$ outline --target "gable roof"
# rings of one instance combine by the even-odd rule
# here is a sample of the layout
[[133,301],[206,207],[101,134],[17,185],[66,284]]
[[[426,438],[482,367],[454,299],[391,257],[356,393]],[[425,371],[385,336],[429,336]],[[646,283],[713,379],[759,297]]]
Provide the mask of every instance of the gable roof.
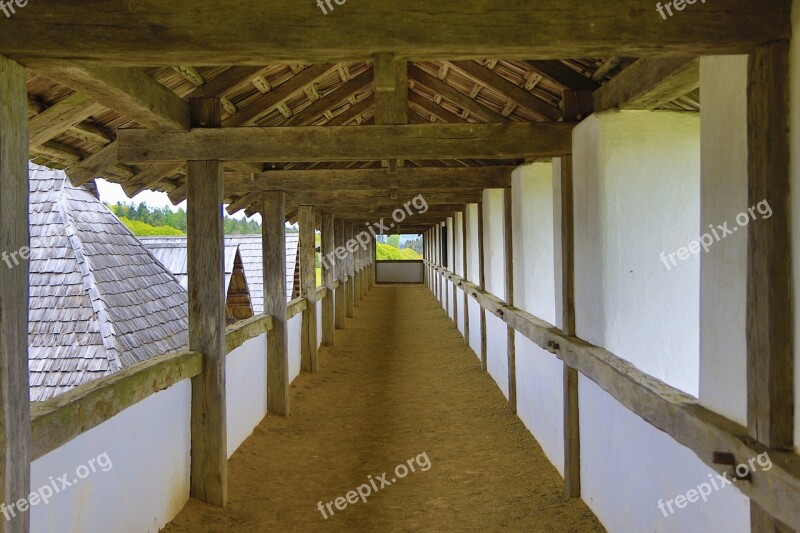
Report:
[[[167,270],[175,276],[183,288],[188,290],[188,259],[187,240],[185,236],[161,236],[157,237],[137,237]],[[230,243],[226,241],[224,251],[225,290],[227,291],[231,281],[238,247],[235,243]]]
[[[236,243],[239,247],[244,266],[246,278],[250,289],[253,311],[256,315],[264,313],[263,274],[263,255],[261,235],[237,235],[226,237],[226,242]],[[297,265],[298,255],[299,233],[285,233],[286,261],[286,288],[287,300],[291,300],[295,283],[294,273]]]
[[167,271],[123,224],[94,196],[84,188],[71,186],[63,171],[49,169],[31,164],[29,172],[31,237],[29,321],[29,363],[32,401],[42,401],[82,384],[158,355],[184,349],[188,343],[188,322],[187,295],[174,276]]

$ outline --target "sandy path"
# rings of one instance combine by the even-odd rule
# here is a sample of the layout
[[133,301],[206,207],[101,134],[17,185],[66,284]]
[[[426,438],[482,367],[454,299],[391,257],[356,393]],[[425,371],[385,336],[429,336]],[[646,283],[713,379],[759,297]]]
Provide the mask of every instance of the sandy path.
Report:
[[[230,506],[223,511],[192,500],[174,522],[166,527],[165,532],[368,531],[489,531],[574,532],[604,531],[583,502],[563,499],[562,480],[518,418],[508,414],[506,400],[459,335],[430,292],[420,286],[380,286],[372,289],[345,332],[337,331],[337,348],[321,351],[321,372],[317,375],[302,374],[292,386],[293,414],[287,419],[267,417],[230,461]],[[316,504],[333,500],[387,472],[386,481],[397,480],[366,498],[339,510],[332,504],[334,515],[324,519]],[[394,467],[411,459],[416,471],[399,480]]]

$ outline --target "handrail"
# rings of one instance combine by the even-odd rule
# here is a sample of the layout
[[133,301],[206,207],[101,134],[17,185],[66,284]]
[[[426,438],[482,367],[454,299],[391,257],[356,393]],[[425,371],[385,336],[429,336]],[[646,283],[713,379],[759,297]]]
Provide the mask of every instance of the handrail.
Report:
[[124,410],[159,392],[164,390],[181,381],[192,378],[203,372],[202,353],[189,351],[162,355],[131,366],[119,372],[79,386],[63,394],[43,402],[32,402],[32,427],[31,460],[35,460],[60,447],[82,434],[110,419]]
[[271,315],[266,315],[262,314],[236,323],[226,328],[226,354],[230,354],[232,351],[241,346],[247,341],[271,330],[273,326],[273,320]]
[[307,300],[303,297],[299,297],[291,301],[287,305],[287,321],[291,319],[298,314],[307,309],[308,304]]

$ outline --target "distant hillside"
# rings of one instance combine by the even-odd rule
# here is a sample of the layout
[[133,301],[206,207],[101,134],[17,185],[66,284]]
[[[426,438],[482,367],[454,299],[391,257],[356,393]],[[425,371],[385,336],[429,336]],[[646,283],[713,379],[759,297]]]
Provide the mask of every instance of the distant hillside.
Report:
[[401,249],[389,244],[377,243],[377,247],[376,254],[377,260],[417,260],[422,259],[422,256],[414,250],[410,248],[405,248]]
[[[187,229],[186,212],[182,209],[174,211],[167,207],[157,208],[149,206],[145,203],[136,204],[119,202],[115,205],[106,204],[108,208],[120,218],[136,235],[151,236],[185,235]],[[226,235],[249,234],[261,234],[261,227],[259,222],[236,219],[225,216],[224,228]]]
[[170,236],[185,235],[185,233],[175,228],[168,226],[158,226],[158,227],[136,220],[132,220],[126,217],[118,217],[123,224],[127,227],[137,236]]

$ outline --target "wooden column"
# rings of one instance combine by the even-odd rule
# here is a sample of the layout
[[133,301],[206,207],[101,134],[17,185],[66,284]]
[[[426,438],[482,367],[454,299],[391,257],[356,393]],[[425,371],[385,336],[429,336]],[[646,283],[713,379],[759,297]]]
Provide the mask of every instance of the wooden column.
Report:
[[346,315],[349,319],[354,317],[354,308],[356,307],[355,296],[355,271],[354,258],[352,248],[350,245],[353,241],[353,229],[352,224],[347,223],[345,227],[345,246],[347,250],[346,266],[349,279],[346,289]]
[[[486,290],[485,273],[484,240],[483,205],[482,201],[478,206],[478,241],[479,263],[479,285],[482,290]],[[486,311],[481,305],[480,312],[480,327],[481,345],[480,350],[481,366],[484,371],[488,370],[487,330]]]
[[[0,462],[0,502],[15,502],[30,495],[30,458],[31,424],[28,370],[28,335],[29,255],[18,251],[28,250],[29,238],[28,207],[29,203],[28,162],[27,93],[25,68],[0,56],[0,214],[0,252],[8,255],[13,254],[14,262],[0,263],[0,366],[0,403],[0,442],[3,458]],[[19,513],[11,521],[0,520],[0,532],[27,533],[30,528],[30,513]]]
[[[467,220],[469,205],[465,204],[462,216],[462,228],[463,278],[468,282],[468,241]],[[464,330],[464,336],[465,344],[469,346],[470,325],[469,324],[469,296],[465,286],[463,293]]]
[[286,277],[285,206],[285,193],[281,191],[269,191],[262,194],[262,238],[263,260],[264,313],[273,316],[273,328],[267,335],[267,347],[268,413],[284,416],[290,415],[287,310]]
[[[346,281],[347,273],[346,260],[341,259],[337,256],[334,256],[336,274],[340,284],[338,289],[336,289],[335,306],[335,325],[336,329],[344,330],[346,327],[347,305],[347,287],[348,281]],[[344,246],[344,221],[340,219],[336,219],[334,224],[335,234],[335,245],[337,249]]]
[[[504,243],[506,274],[505,278],[506,302],[509,306],[513,306],[514,300],[513,244],[513,217],[512,188],[507,186],[504,190]],[[507,330],[508,379],[509,401],[509,409],[511,413],[517,413],[516,387],[515,330],[509,326]]]
[[335,266],[328,258],[333,257],[334,245],[334,215],[326,213],[322,215],[321,249],[323,276],[323,281],[324,285],[327,289],[327,295],[321,303],[322,307],[322,343],[329,347],[334,347],[335,343],[334,310],[335,288]]
[[[789,163],[790,157],[789,136],[789,42],[779,41],[761,47],[750,55],[748,67],[748,126],[749,164],[748,205],[753,206],[767,200],[774,214],[768,219],[751,221],[748,230],[747,343],[748,429],[751,437],[772,450],[793,450],[794,418],[793,290],[791,254],[788,247],[791,242],[790,191]],[[751,530],[759,532],[780,531],[783,526],[756,503],[751,500]]]
[[[571,155],[560,158],[560,174],[557,178],[554,189],[554,206],[558,219],[554,222],[559,231],[555,237],[558,241],[556,263],[561,268],[557,277],[561,286],[557,288],[557,297],[561,313],[560,326],[566,336],[575,336],[574,269],[574,217],[573,194],[573,167]],[[579,498],[581,493],[580,476],[580,439],[578,389],[578,371],[564,364],[563,380],[564,396],[564,459],[565,493],[568,498]]]
[[299,224],[300,228],[299,245],[300,274],[301,284],[301,296],[307,300],[307,306],[302,315],[301,338],[301,369],[306,372],[318,373],[319,369],[317,342],[317,313],[315,257],[315,215],[313,206],[301,205],[298,209]]
[[[456,259],[458,255],[458,251],[456,248],[456,213],[453,213],[451,226],[452,230],[452,235],[450,238],[452,242],[452,255],[453,259],[450,268],[453,274],[457,274],[456,269]],[[453,281],[452,288],[453,321],[458,331],[458,317],[459,315],[457,307],[458,295],[458,289],[456,283]]]
[[[188,273],[189,349],[203,353],[203,373],[192,379],[192,393],[191,496],[207,503],[225,507],[228,495],[226,398],[225,377],[226,338],[224,255],[223,200],[223,166],[221,160],[187,161],[187,229]],[[221,105],[218,98],[191,99],[192,126],[216,128],[221,125]]]

